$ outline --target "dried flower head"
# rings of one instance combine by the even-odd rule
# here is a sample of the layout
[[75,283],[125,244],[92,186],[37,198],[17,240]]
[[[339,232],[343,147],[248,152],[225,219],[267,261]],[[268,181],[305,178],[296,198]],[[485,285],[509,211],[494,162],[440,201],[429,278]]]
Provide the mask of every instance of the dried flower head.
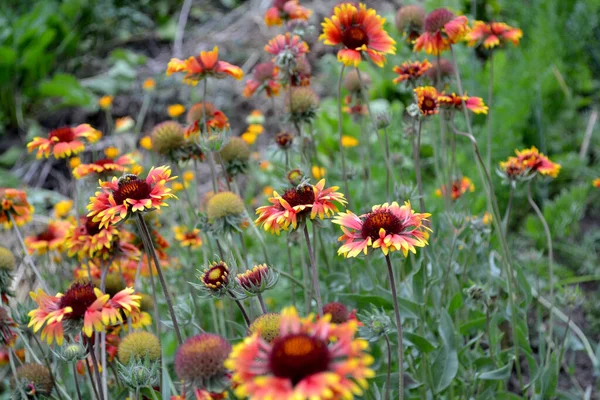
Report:
[[241,137],[232,137],[226,145],[222,149],[219,154],[223,161],[227,172],[232,177],[246,172],[248,168],[251,151],[247,143]]
[[265,342],[270,343],[279,336],[280,330],[280,322],[281,318],[280,314],[276,313],[266,313],[256,318],[248,328],[248,336],[258,333]]
[[215,194],[209,199],[206,208],[207,223],[212,231],[217,233],[241,231],[244,219],[245,208],[243,200],[237,194],[228,191]]
[[402,33],[408,43],[412,43],[416,39],[422,34],[424,26],[426,13],[425,9],[422,6],[415,4],[403,6],[397,11],[395,18],[395,24],[398,31]]
[[50,396],[53,390],[55,384],[51,373],[46,366],[40,364],[30,363],[22,365],[16,369],[16,375],[18,381],[12,380],[11,383],[16,395],[14,398],[21,398],[20,390],[24,391],[28,398],[35,398]]
[[286,94],[286,110],[291,120],[295,122],[311,122],[316,116],[316,111],[320,104],[320,99],[314,90],[308,86],[302,86],[298,87],[293,87],[291,93],[291,103],[289,93]]
[[158,361],[161,356],[161,350],[158,338],[153,333],[142,331],[132,332],[122,339],[118,348],[118,353],[119,361],[124,364],[127,364],[136,359],[143,359],[147,357],[151,361]]
[[175,358],[175,370],[178,378],[197,387],[203,387],[211,391],[219,392],[223,390],[228,383],[227,370],[223,363],[228,357],[231,351],[231,345],[226,339],[218,335],[209,333],[203,333],[190,338],[182,345],[178,348]]
[[0,271],[6,271],[10,272],[14,271],[16,264],[16,260],[11,250],[5,247],[0,246]]
[[176,151],[180,150],[185,145],[184,128],[177,121],[165,121],[155,126],[151,132],[152,144],[152,148],[159,154],[172,157]]

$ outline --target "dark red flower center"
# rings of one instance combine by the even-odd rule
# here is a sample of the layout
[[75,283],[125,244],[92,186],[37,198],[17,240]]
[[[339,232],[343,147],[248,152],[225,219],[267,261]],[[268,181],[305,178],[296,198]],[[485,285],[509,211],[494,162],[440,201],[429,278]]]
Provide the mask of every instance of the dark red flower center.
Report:
[[53,231],[49,229],[47,230],[46,230],[37,235],[36,240],[49,242],[57,238],[57,237]]
[[94,292],[94,285],[90,282],[76,282],[66,291],[60,301],[59,308],[71,307],[73,311],[65,316],[66,319],[80,319],[84,317],[86,311],[97,298]]
[[428,14],[425,20],[424,27],[425,31],[432,33],[436,33],[442,30],[447,23],[453,20],[455,16],[452,12],[445,8],[441,8],[434,10]]
[[293,141],[293,135],[290,133],[286,132],[282,132],[278,134],[277,134],[275,138],[275,140],[278,146],[285,149],[289,148],[292,145]]
[[61,127],[50,132],[49,137],[49,139],[56,138],[57,138],[59,142],[70,142],[74,140],[75,138],[75,134],[72,128],[68,127]]
[[105,159],[98,160],[94,162],[94,164],[99,166],[103,167],[107,164],[114,164],[114,160],[109,158],[105,158]]
[[276,377],[290,379],[294,385],[311,375],[325,371],[329,368],[331,357],[326,343],[320,339],[302,333],[298,333],[276,338],[272,343],[273,347],[269,359],[269,365],[272,372]]
[[229,280],[229,268],[222,262],[214,265],[206,271],[204,273],[202,277],[202,282],[207,286],[213,288],[218,288],[226,286]]
[[[315,200],[315,196],[313,188],[311,185],[304,185],[297,188],[288,189],[283,195],[282,198],[288,202],[291,207],[302,205],[312,205]],[[307,211],[306,209],[303,211]]]
[[333,302],[326,304],[323,308],[323,314],[331,314],[331,322],[338,324],[347,322],[350,316],[350,312],[345,305],[339,302]]
[[85,232],[82,233],[86,233],[91,236],[93,236],[99,233],[101,229],[100,228],[100,221],[96,222],[94,222],[92,217],[87,217],[84,222],[84,226]]
[[186,234],[185,232],[184,238],[188,240],[192,240],[197,239],[197,234],[193,232],[187,232]]
[[151,188],[145,180],[140,180],[134,175],[127,175],[119,179],[118,188],[113,192],[113,196],[116,203],[120,206],[127,199],[139,200],[148,199],[150,196]]
[[356,49],[369,44],[369,37],[363,27],[359,26],[351,26],[343,31],[342,36],[342,41],[344,45],[350,49]]
[[437,107],[437,102],[434,98],[429,96],[425,96],[422,101],[420,105],[421,110],[425,113],[429,113],[435,111]]
[[404,227],[401,221],[394,213],[387,209],[379,209],[368,214],[365,219],[362,226],[361,235],[363,239],[371,238],[373,240],[379,239],[379,232],[382,227],[387,234],[398,234],[403,231]]
[[266,268],[255,268],[257,269],[250,270],[242,274],[238,275],[238,281],[241,286],[246,289],[250,290],[254,286],[260,286],[263,280],[263,273],[267,273]]

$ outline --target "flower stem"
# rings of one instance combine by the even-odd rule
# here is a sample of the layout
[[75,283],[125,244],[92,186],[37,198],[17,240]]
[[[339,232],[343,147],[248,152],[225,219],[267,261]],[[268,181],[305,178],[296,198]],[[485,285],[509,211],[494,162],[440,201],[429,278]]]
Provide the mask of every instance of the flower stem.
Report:
[[492,159],[492,112],[493,90],[493,51],[491,51],[489,61],[490,68],[489,75],[488,94],[488,98],[487,127],[487,144],[486,165],[487,169],[491,171]]
[[[542,212],[532,197],[531,186],[531,179],[527,186],[527,195],[528,201],[542,224],[546,236],[548,251],[548,262],[549,284],[549,301],[552,307],[554,303],[554,282],[553,263],[554,259],[553,254],[553,243],[549,226]],[[553,314],[550,312],[549,321],[549,338],[552,342],[553,330]],[[540,275],[540,271],[538,271],[538,276]],[[540,292],[539,287],[537,292]]]
[[421,172],[420,152],[421,136],[422,131],[423,119],[419,118],[417,131],[416,135],[416,139],[417,140],[413,139],[413,155],[415,167],[415,172],[419,197],[420,212],[422,213],[425,212],[425,208],[424,195]]
[[[289,276],[288,274],[284,274],[284,276],[288,277],[288,279],[293,280],[291,279],[296,280],[293,276],[293,264],[291,250],[291,244],[289,238],[286,242],[288,260]],[[294,284],[290,284],[291,288],[292,306],[296,307],[296,300],[295,289]],[[298,281],[294,282],[293,283],[300,285],[302,284]],[[289,278],[291,277],[292,279]]]
[[[171,297],[169,293],[167,285],[165,281],[160,263],[153,244],[150,232],[142,215],[143,214],[138,214],[138,218],[141,237],[145,237],[144,242],[145,240],[144,246],[147,252],[152,256],[157,272],[158,276],[166,301],[171,317],[173,325],[179,344],[183,344],[183,342],[176,316],[173,306]],[[152,268],[150,268],[150,274],[152,274]]]
[[398,361],[399,383],[399,400],[403,400],[404,396],[403,373],[403,342],[402,325],[400,315],[398,300],[395,281],[393,271],[389,254],[385,255],[389,275],[393,301],[396,324],[398,337],[398,347],[397,351]]
[[511,320],[513,339],[515,343],[513,347],[515,359],[515,365],[519,383],[520,389],[524,390],[523,379],[519,359],[519,348],[516,342],[517,336],[516,310],[513,292],[513,285],[514,277],[510,251],[502,224],[498,205],[490,175],[481,156],[475,137],[473,136],[468,111],[463,97],[464,93],[454,51],[452,46],[450,46],[452,61],[454,65],[458,88],[467,127],[468,133],[465,134],[454,129],[455,133],[467,137],[471,142],[481,171],[482,169],[486,185],[486,190],[488,197],[488,201],[493,214],[493,221],[500,239],[504,262],[506,269],[506,273],[508,280],[507,284],[509,299],[509,303],[511,310]]
[[508,202],[502,222],[504,227],[504,231],[508,233],[508,223],[512,206],[513,199],[514,195],[514,187],[512,183],[510,185]]
[[15,386],[17,386],[20,393],[23,399],[27,399],[28,397],[19,383],[19,380],[16,367],[15,360],[14,362],[15,356],[12,347],[8,347],[9,353],[8,352],[10,366],[15,382]]
[[384,398],[385,400],[389,400],[390,398],[390,394],[391,372],[392,358],[391,350],[391,346],[387,333],[383,335],[386,342],[387,356],[388,363],[387,368],[386,381],[385,390],[385,394]]
[[[211,179],[213,191],[216,193],[218,188],[217,183],[215,168],[215,162],[214,157],[212,151],[208,151],[207,157],[211,173]],[[202,99],[203,109],[203,116],[204,134],[208,136],[209,134],[208,126],[207,122],[206,107],[207,101],[206,103],[207,91],[207,79],[204,79],[203,86],[203,95]]]
[[351,197],[348,182],[345,157],[344,150],[342,143],[343,134],[342,129],[342,90],[341,92],[344,70],[345,72],[345,65],[342,65],[338,81],[337,89],[338,91],[338,124],[339,148],[341,161],[342,171],[342,175],[344,183],[344,187],[346,198],[348,202],[348,208],[351,208]]
[[49,293],[48,287],[40,272],[37,268],[32,258],[29,253],[25,244],[23,238],[17,225],[11,213],[8,213],[13,227],[16,235],[24,253],[24,258],[34,272],[39,281],[40,285],[45,292]]
[[258,292],[257,297],[258,300],[263,314],[265,314],[268,312],[263,299],[261,293],[259,293]]
[[245,309],[241,303],[236,297],[234,293],[230,291],[228,291],[228,293],[234,301],[240,310],[247,326],[249,327],[251,323],[248,315]]
[[316,264],[315,257],[311,244],[311,243],[306,222],[304,225],[304,234],[308,250],[310,260],[311,268],[312,281],[316,299],[317,303],[317,311],[319,316],[322,316],[323,312],[322,300],[321,297]]
[[88,343],[89,353],[92,359],[93,367],[94,372],[97,385],[99,400],[104,400],[105,399],[103,390],[102,385],[102,380],[100,374],[99,367],[97,359],[95,352],[94,347],[91,342],[91,340],[88,340]]
[[148,111],[150,105],[151,95],[149,92],[146,92],[144,96],[141,108],[139,113],[137,117],[136,123],[134,129],[134,133],[136,138],[139,138],[138,137],[141,132],[146,115]]
[[102,400],[99,395],[98,390],[95,383],[94,384],[93,374],[92,370],[89,364],[87,357],[83,360],[83,362],[86,366],[88,374],[90,384],[97,400]]
[[73,376],[73,377],[75,384],[76,390],[78,398],[78,400],[82,400],[82,397],[78,380],[77,375],[78,375],[77,371],[76,364],[74,361],[72,364]]

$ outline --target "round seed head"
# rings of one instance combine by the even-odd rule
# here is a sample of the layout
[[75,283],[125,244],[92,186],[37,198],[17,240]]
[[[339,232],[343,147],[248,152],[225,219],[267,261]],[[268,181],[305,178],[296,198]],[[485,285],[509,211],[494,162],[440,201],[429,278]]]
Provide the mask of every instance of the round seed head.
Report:
[[184,128],[176,121],[165,121],[155,126],[151,133],[152,147],[157,153],[164,155],[169,155],[173,152],[183,147],[185,144]]
[[128,334],[119,344],[118,353],[119,360],[124,364],[128,364],[133,359],[143,359],[147,356],[150,361],[156,361],[160,359],[161,353],[160,344],[158,338],[150,332],[143,331],[139,331]]
[[220,153],[221,156],[224,162],[228,163],[234,161],[242,161],[246,162],[249,160],[251,151],[246,142],[240,137],[231,137],[229,141],[223,148]]
[[15,258],[13,254],[8,248],[2,247],[0,245],[0,270],[11,271],[13,271],[15,267],[16,263],[16,262]]
[[178,377],[184,381],[201,383],[218,377],[226,374],[224,363],[231,351],[231,346],[229,342],[219,335],[208,333],[203,333],[190,338],[182,345],[178,348],[175,359],[175,370]]
[[27,394],[32,393],[37,399],[37,396],[49,396],[53,390],[54,384],[51,373],[46,366],[40,364],[28,363],[17,368],[16,373],[19,382],[13,382],[13,388],[17,389],[20,386]]
[[266,313],[256,318],[247,330],[249,335],[259,332],[262,339],[269,343],[279,336],[280,332],[280,314],[276,313]]
[[207,204],[207,215],[209,223],[213,223],[215,220],[229,216],[240,216],[244,211],[244,202],[236,193],[226,191],[228,192],[221,192],[216,194],[211,197]]

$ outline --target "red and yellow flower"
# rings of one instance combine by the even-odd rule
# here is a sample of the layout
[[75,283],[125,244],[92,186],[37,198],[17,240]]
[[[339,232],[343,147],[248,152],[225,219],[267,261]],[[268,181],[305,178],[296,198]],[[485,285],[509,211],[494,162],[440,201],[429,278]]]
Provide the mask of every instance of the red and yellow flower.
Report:
[[200,247],[203,243],[200,234],[200,230],[196,228],[191,230],[185,226],[174,226],[175,239],[179,242],[182,247],[189,247],[193,249]]
[[259,331],[235,346],[224,365],[233,371],[232,382],[237,386],[234,391],[238,397],[259,400],[333,399],[337,400],[354,398],[361,395],[368,386],[367,379],[374,377],[374,371],[369,367],[373,362],[373,357],[366,353],[369,344],[364,340],[355,338],[358,327],[357,322],[353,320],[337,325],[330,322],[330,314],[315,321],[312,315],[306,318],[300,318],[294,307],[283,309],[281,315],[279,336],[269,343],[262,339]]
[[600,178],[597,178],[593,180],[592,185],[597,188],[600,188]]
[[292,55],[296,59],[300,58],[306,54],[309,50],[308,44],[298,35],[293,35],[288,32],[284,35],[280,34],[271,39],[264,48],[265,51],[277,57],[282,55],[284,52]]
[[69,222],[57,220],[58,221],[50,221],[46,229],[42,232],[36,235],[28,236],[24,239],[24,241],[30,254],[37,253],[35,254],[42,255],[49,251],[63,251],[66,237],[69,227]]
[[457,44],[469,31],[467,16],[456,16],[450,11],[444,8],[440,8],[429,13],[425,19],[424,27],[424,31],[416,40],[414,46],[414,51],[419,51],[424,50],[427,54],[438,55],[449,49],[452,44]]
[[416,213],[412,210],[410,202],[406,201],[402,206],[395,202],[391,204],[385,203],[381,205],[375,205],[369,213],[358,216],[350,211],[339,213],[332,222],[341,226],[344,234],[337,240],[345,242],[338,250],[338,254],[342,254],[346,257],[355,257],[361,253],[368,254],[368,247],[380,248],[385,255],[392,251],[400,250],[406,257],[409,251],[416,253],[416,247],[423,247],[428,244],[429,233],[430,229],[422,223],[432,214],[426,213]]
[[73,175],[76,179],[80,179],[89,175],[94,174],[98,175],[109,174],[128,171],[128,166],[133,165],[135,162],[129,155],[125,154],[116,159],[110,158],[106,158],[98,160],[89,164],[81,164],[73,169]]
[[423,116],[433,115],[438,113],[439,109],[439,94],[435,87],[429,86],[423,87],[418,87],[414,89],[414,93],[416,94],[417,98],[417,103],[420,111]]
[[465,94],[462,97],[453,93],[449,94],[441,93],[437,99],[439,103],[440,107],[455,109],[461,110],[463,106],[463,101],[465,107],[469,110],[476,114],[487,114],[488,108],[484,103],[482,98],[478,97],[470,97]]
[[51,151],[56,159],[69,157],[77,154],[81,152],[85,149],[84,140],[89,143],[93,143],[97,141],[101,138],[102,134],[98,131],[87,124],[83,124],[75,127],[63,127],[50,131],[47,137],[35,137],[31,142],[27,144],[28,151],[31,152],[35,149],[37,149],[36,157],[39,159],[43,157],[49,158]]
[[133,288],[127,288],[119,292],[111,298],[108,294],[103,293],[89,282],[75,282],[64,294],[58,293],[54,296],[46,294],[42,289],[38,289],[37,293],[30,292],[32,299],[37,303],[38,307],[28,313],[30,320],[28,327],[33,327],[34,334],[43,327],[41,338],[51,345],[55,340],[59,346],[63,344],[65,328],[74,332],[81,331],[88,337],[92,337],[93,332],[103,332],[107,327],[123,322],[122,312],[126,315],[134,315],[139,313],[141,296],[135,295]]
[[475,21],[475,22],[471,30],[467,34],[465,38],[469,46],[481,45],[487,49],[492,49],[498,46],[502,46],[508,42],[518,45],[523,35],[522,29],[515,28],[501,22],[493,22],[487,23],[483,21]]
[[[454,180],[451,185],[450,191],[450,195],[452,200],[456,200],[468,191],[474,193],[475,187],[471,180],[467,177],[463,177],[459,180]],[[446,189],[446,185],[442,185],[441,188],[436,190],[436,194],[438,197],[445,196],[447,191]]]
[[281,196],[273,190],[273,197],[268,199],[271,205],[259,207],[255,213],[259,215],[255,222],[256,225],[262,225],[266,231],[279,235],[281,230],[288,230],[291,224],[293,229],[297,229],[298,221],[307,218],[314,219],[318,216],[321,220],[327,217],[338,211],[337,205],[342,205],[346,204],[346,199],[342,193],[336,192],[339,188],[335,186],[325,189],[325,180],[321,179],[315,186],[307,183],[302,183],[296,187],[288,189]]
[[326,18],[322,24],[323,31],[318,40],[323,40],[324,44],[333,46],[342,45],[342,49],[338,51],[337,57],[340,62],[347,66],[358,66],[364,53],[378,66],[382,68],[386,60],[386,54],[395,54],[396,49],[395,42],[383,28],[385,19],[378,15],[374,9],[367,9],[366,5],[361,3],[357,6],[351,3],[342,3],[335,7],[334,12],[331,18]]
[[34,210],[34,207],[30,205],[27,199],[27,194],[21,190],[10,188],[0,188],[0,203],[1,207],[0,212],[0,222],[6,230],[12,227],[11,215],[17,226],[21,226],[30,221],[31,221]]
[[297,20],[302,20],[307,21],[312,14],[312,11],[300,5],[298,0],[274,0],[271,7],[267,10],[264,18],[265,23],[268,27],[275,26],[281,26],[284,21]]
[[247,81],[243,91],[243,96],[249,98],[258,90],[265,90],[267,97],[278,96],[279,92],[281,86],[277,79],[279,70],[273,62],[267,62],[256,65],[253,74],[253,78]]
[[221,79],[230,76],[238,80],[242,79],[244,74],[241,68],[224,61],[219,60],[218,53],[218,48],[216,45],[212,51],[203,51],[197,56],[192,56],[185,60],[181,60],[173,57],[168,64],[166,72],[167,76],[177,72],[186,72],[183,82],[189,85],[197,85],[199,81],[204,79],[209,76]]
[[96,192],[94,197],[91,197],[87,208],[89,212],[86,216],[93,217],[94,222],[100,221],[100,228],[111,224],[115,224],[128,218],[132,213],[150,211],[168,205],[165,200],[176,197],[167,186],[168,182],[173,180],[177,177],[171,177],[171,170],[169,166],[152,167],[145,180],[140,179],[135,175],[129,174],[119,178],[114,177],[111,181],[100,181],[100,191]]
[[553,178],[557,177],[562,165],[553,162],[546,156],[538,151],[537,147],[533,146],[529,149],[521,150],[522,151],[516,150],[517,160],[526,169],[536,172],[540,174],[549,176]]
[[[222,111],[215,109],[211,114],[207,114],[206,124],[210,133],[214,131],[221,131],[226,129],[230,126],[228,118]],[[203,119],[195,119],[191,124],[187,126],[184,132],[184,138],[187,139],[198,135],[204,131],[204,123]]]
[[396,84],[403,81],[414,81],[421,77],[426,71],[432,68],[432,64],[427,60],[422,61],[413,61],[405,62],[400,65],[393,68],[393,72],[397,73],[399,77],[394,78],[392,82]]

